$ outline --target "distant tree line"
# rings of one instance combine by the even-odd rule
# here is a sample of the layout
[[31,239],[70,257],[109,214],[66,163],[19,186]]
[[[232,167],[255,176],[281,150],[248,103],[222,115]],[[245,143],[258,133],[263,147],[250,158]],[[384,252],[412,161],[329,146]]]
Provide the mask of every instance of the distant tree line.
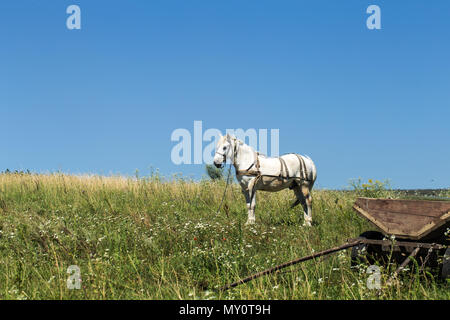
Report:
[[0,174],[15,174],[26,175],[24,174],[30,175],[33,173],[28,169],[24,171],[25,170],[16,170],[12,171],[8,169],[7,169],[3,171],[0,171]]

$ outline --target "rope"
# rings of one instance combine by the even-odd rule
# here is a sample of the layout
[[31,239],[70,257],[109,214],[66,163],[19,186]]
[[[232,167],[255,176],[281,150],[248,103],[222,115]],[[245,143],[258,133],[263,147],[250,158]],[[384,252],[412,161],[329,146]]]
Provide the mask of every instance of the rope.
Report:
[[[230,162],[229,166],[227,178],[225,189],[223,194],[222,199],[216,213],[216,215],[219,214],[221,208],[225,198],[227,189],[230,181],[231,170],[231,166],[232,164]],[[229,219],[228,213],[227,211],[226,214]]]

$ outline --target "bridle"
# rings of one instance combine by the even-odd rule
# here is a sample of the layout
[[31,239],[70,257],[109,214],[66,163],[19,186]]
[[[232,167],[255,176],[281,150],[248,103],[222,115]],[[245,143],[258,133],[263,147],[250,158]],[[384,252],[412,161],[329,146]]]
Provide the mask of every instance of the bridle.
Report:
[[218,154],[222,156],[223,156],[223,160],[221,164],[220,168],[223,168],[225,163],[226,163],[226,155],[225,153],[221,153],[217,151],[216,150],[216,154]]
[[[237,140],[238,139],[234,138],[234,146],[232,156],[232,164],[236,163],[235,162],[235,158],[237,153],[237,147],[238,145]],[[222,156],[223,158],[223,160],[220,168],[223,168],[226,163],[226,153],[222,153],[218,151],[216,151],[216,154],[218,154]]]

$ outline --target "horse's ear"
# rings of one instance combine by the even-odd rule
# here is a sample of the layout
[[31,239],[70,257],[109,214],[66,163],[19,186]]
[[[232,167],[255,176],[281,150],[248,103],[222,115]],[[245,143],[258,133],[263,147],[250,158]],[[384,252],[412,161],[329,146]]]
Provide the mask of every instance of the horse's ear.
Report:
[[231,137],[229,133],[227,133],[225,137],[226,137],[227,140],[230,140]]

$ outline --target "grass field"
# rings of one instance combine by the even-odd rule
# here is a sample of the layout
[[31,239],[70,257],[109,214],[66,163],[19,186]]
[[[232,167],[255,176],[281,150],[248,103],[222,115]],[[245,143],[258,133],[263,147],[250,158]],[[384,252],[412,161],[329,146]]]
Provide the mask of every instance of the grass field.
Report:
[[[382,286],[380,290],[368,289],[366,285],[367,276],[364,265],[358,270],[350,269],[349,251],[344,251],[323,261],[310,261],[289,268],[276,274],[260,278],[225,292],[213,290],[247,275],[308,254],[344,243],[347,238],[356,237],[363,231],[374,229],[352,211],[351,206],[357,195],[398,197],[398,192],[386,190],[382,183],[354,184],[354,191],[314,190],[313,195],[313,227],[303,227],[301,208],[288,209],[294,198],[292,191],[257,194],[256,225],[251,227],[243,226],[247,218],[244,198],[235,184],[229,188],[221,214],[215,215],[226,183],[209,181],[195,182],[178,179],[164,181],[158,176],[142,179],[115,177],[19,174],[7,173],[0,176],[0,299],[450,299],[450,284],[435,280],[431,273],[412,271],[408,272],[390,286],[385,285],[389,270],[382,268]],[[79,266],[82,281],[80,290],[67,288],[68,268],[71,264]],[[450,196],[449,190],[442,192],[442,196]]]

